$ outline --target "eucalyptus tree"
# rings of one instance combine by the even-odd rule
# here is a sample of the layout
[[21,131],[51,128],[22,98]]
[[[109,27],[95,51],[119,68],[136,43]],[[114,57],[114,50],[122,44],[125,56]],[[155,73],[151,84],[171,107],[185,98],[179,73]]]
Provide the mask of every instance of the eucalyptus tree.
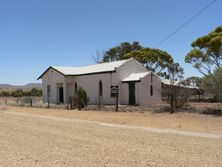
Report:
[[165,77],[166,77],[170,66],[174,63],[172,56],[166,52],[159,49],[147,48],[142,48],[142,49],[125,54],[123,58],[125,59],[133,57],[134,58],[144,65],[147,69],[156,73],[160,76]]
[[102,60],[103,62],[107,62],[121,60],[123,59],[124,55],[133,51],[139,50],[143,48],[139,43],[140,42],[135,41],[131,43],[127,42],[123,42],[116,46],[111,48],[105,52]]
[[192,45],[193,49],[185,56],[185,62],[189,63],[195,68],[202,74],[206,76],[206,75],[211,74],[214,69],[222,67],[222,27],[220,26],[206,35],[198,38],[194,41],[193,40]]

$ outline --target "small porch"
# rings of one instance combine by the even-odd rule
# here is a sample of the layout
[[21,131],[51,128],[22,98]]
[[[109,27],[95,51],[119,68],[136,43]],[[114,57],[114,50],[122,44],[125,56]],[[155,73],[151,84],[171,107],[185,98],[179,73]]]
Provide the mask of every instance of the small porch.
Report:
[[65,82],[61,83],[56,83],[56,99],[58,100],[56,100],[58,104],[67,104],[69,99],[69,97],[74,95],[75,87],[75,82]]

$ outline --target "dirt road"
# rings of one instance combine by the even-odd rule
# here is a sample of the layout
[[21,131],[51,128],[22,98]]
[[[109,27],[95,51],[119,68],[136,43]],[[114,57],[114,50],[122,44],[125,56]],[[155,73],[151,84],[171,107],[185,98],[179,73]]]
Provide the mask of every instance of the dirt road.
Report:
[[119,166],[117,167],[144,166],[163,167],[167,166],[171,167],[178,166],[202,166],[218,167],[222,166],[222,139],[207,138],[201,137],[194,137],[175,134],[145,132],[144,129],[132,128],[122,128],[99,125],[97,119],[96,122],[91,121],[79,121],[79,119],[61,117],[55,114],[54,116],[41,113],[29,115],[26,111],[26,115],[20,112],[18,114],[0,111],[0,167],[15,166],[29,167],[32,166],[51,166],[55,167],[60,166],[83,166],[87,167],[100,166]]

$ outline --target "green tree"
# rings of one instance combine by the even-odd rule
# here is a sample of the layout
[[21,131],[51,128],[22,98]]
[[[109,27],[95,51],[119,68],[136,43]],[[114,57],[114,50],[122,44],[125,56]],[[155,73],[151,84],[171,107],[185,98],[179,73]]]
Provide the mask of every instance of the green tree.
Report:
[[15,97],[20,97],[24,96],[24,91],[21,89],[17,89],[17,90],[12,92],[12,96]]
[[36,88],[32,88],[30,91],[30,96],[42,96],[42,90]]
[[166,52],[159,49],[147,48],[142,48],[142,49],[125,54],[123,58],[126,59],[133,57],[134,58],[144,65],[147,69],[156,73],[161,76],[166,76],[166,73],[168,69],[173,63],[173,59],[170,54],[169,54]]
[[180,63],[173,63],[169,65],[168,68],[168,72],[166,76],[166,78],[170,80],[171,84],[173,85],[177,82],[178,82],[183,79],[184,72],[183,68],[178,64]]
[[[156,73],[160,76],[163,77],[167,77],[167,73],[169,70],[169,68],[176,64],[173,60],[172,56],[165,51],[159,49],[149,48],[145,48],[140,45],[139,42],[134,41],[133,43],[125,42],[120,43],[120,45],[113,47],[104,53],[102,62],[116,61],[119,60],[131,58],[133,57],[146,67],[149,71],[152,71]],[[94,60],[96,61],[101,60],[101,54],[97,52],[97,56]]]
[[201,89],[202,87],[205,91],[214,95],[214,99],[217,101],[221,101],[222,99],[222,68],[217,68],[213,73],[208,75],[204,77],[203,78],[201,84]]
[[196,39],[192,44],[193,49],[185,56],[185,62],[192,64],[193,67],[197,69],[200,73],[206,76],[208,74],[212,73],[212,70],[216,68],[218,68],[222,66],[222,27],[220,26],[214,30],[206,35]]
[[1,91],[0,96],[3,97],[7,97],[11,96],[11,93],[7,91]]
[[127,42],[124,42],[120,43],[120,45],[110,48],[109,50],[104,53],[103,60],[101,61],[106,62],[121,60],[123,59],[124,55],[133,51],[140,50],[142,48],[144,48],[138,43],[140,42],[135,41],[131,43]]

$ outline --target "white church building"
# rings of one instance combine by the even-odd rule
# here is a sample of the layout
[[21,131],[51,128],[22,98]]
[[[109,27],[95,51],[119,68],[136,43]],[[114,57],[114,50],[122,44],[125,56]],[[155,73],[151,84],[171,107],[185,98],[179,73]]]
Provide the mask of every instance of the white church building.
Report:
[[115,99],[111,95],[111,86],[118,86],[119,93],[118,103],[122,105],[146,105],[154,103],[158,103],[162,101],[161,92],[161,81],[159,77],[155,74],[149,71],[145,68],[139,62],[132,58],[130,59],[106,63],[102,63],[98,64],[85,66],[81,67],[73,67],[51,66],[37,79],[42,79],[42,83],[43,99],[44,102],[50,101],[50,103],[60,104],[62,103],[67,104],[70,96],[73,96],[77,88],[78,87],[82,87],[86,91],[89,98],[89,104],[101,104],[106,105],[111,104],[115,104]]

